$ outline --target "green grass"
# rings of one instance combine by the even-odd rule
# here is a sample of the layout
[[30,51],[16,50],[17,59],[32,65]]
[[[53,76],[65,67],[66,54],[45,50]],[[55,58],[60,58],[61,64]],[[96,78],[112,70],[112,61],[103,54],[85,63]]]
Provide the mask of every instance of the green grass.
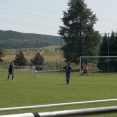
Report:
[[[112,99],[117,97],[117,90],[116,92],[117,86],[117,76],[78,76],[78,73],[71,73],[70,85],[66,85],[65,79],[65,75],[63,72],[62,74],[58,73],[39,73],[39,77],[37,78],[33,76],[35,75],[31,72],[16,72],[15,75],[15,81],[11,81],[11,76],[9,81],[5,80],[7,79],[7,72],[1,72],[0,75],[0,108],[16,107],[21,106],[29,106],[36,105],[51,104],[62,103],[75,102],[84,101],[97,100],[108,99]],[[71,106],[59,107],[47,108],[39,109],[14,111],[2,112],[1,111],[0,115],[9,114],[23,113],[30,112],[36,112],[55,111],[60,110],[88,108],[104,106],[110,106],[117,105],[117,102],[111,102],[107,103],[92,104],[84,105]],[[115,114],[111,115],[103,115],[99,117],[116,117],[117,115]]]

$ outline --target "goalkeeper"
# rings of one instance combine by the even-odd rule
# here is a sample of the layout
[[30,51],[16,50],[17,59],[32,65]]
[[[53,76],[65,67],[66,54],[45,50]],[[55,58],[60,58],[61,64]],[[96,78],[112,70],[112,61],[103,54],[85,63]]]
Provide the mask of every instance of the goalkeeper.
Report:
[[89,68],[85,67],[83,68],[83,72],[80,76],[85,74],[88,75],[88,69]]

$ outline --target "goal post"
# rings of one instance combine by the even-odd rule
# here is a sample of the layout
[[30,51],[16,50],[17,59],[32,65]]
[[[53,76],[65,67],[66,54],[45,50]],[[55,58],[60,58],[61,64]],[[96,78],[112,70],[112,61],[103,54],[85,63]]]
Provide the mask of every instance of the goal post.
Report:
[[109,73],[117,73],[117,56],[80,56],[80,60],[79,65],[80,75],[82,72],[83,67],[86,67],[84,66],[88,67],[89,71],[89,74],[90,72],[93,76],[94,73],[99,73],[97,74],[102,73],[108,73],[109,76]]

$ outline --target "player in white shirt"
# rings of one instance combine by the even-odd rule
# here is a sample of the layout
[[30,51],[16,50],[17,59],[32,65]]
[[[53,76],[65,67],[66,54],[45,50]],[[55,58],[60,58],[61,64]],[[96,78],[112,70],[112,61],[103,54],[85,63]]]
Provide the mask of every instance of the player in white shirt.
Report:
[[35,66],[31,66],[32,70],[32,72],[36,73],[35,74],[35,77],[39,77],[38,73]]

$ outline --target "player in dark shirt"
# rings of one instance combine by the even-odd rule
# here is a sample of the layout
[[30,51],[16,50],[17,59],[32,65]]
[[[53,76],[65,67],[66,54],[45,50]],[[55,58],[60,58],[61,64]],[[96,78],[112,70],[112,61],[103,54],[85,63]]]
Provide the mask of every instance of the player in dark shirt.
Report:
[[10,76],[12,73],[12,80],[14,80],[13,67],[12,62],[11,62],[8,69],[9,74],[8,75],[8,81]]
[[68,65],[62,68],[66,70],[66,83],[69,84],[70,78],[70,72],[72,68],[71,67],[69,62]]

